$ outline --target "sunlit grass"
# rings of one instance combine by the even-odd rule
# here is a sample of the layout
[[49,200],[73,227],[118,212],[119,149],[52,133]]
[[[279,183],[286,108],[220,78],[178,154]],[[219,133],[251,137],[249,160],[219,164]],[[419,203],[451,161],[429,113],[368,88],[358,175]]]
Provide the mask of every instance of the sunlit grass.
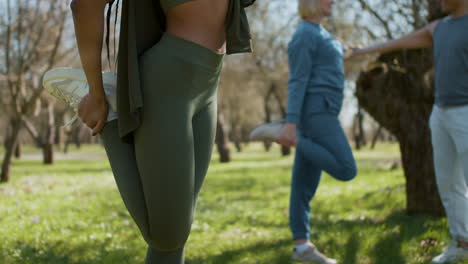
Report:
[[[81,264],[125,264],[142,263],[146,249],[135,225],[129,216],[119,196],[103,150],[97,146],[86,146],[79,150],[73,149],[73,160],[60,154],[54,166],[43,166],[40,159],[26,159],[13,162],[12,181],[0,187],[0,264],[61,264],[66,263]],[[339,182],[325,175],[312,206],[312,238],[315,244],[327,254],[346,264],[407,264],[427,263],[434,255],[439,253],[448,238],[446,220],[426,216],[410,217],[404,213],[405,199],[404,179],[401,168],[391,169],[393,163],[399,159],[398,145],[380,145],[373,151],[366,149],[355,152],[359,167],[359,175],[354,181],[346,183]],[[219,163],[215,154],[198,203],[196,218],[187,247],[186,254],[188,264],[222,264],[226,263],[253,264],[289,264],[292,246],[288,222],[289,187],[292,156],[282,158],[277,145],[267,154],[260,145],[251,144],[241,153],[233,153],[233,162],[226,164]]]

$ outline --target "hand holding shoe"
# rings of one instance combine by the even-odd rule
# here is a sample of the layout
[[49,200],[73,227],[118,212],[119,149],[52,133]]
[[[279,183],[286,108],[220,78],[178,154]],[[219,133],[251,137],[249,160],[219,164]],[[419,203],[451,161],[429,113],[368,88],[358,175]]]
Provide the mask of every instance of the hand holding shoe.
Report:
[[296,124],[292,123],[287,123],[283,128],[280,134],[278,139],[278,143],[284,146],[291,147],[296,145],[297,143],[296,128]]
[[99,98],[89,94],[84,96],[79,105],[78,114],[81,119],[92,131],[93,136],[101,132],[106,122],[108,113],[108,104],[105,97]]

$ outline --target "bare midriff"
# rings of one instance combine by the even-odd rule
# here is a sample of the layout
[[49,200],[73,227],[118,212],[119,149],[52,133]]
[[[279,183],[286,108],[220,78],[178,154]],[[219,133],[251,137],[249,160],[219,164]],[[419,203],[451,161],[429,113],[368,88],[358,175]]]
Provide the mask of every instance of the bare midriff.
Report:
[[225,30],[225,24],[229,0],[192,0],[174,7],[167,11],[167,26],[166,31],[167,33],[196,43],[219,53],[225,53],[225,45],[226,41]]

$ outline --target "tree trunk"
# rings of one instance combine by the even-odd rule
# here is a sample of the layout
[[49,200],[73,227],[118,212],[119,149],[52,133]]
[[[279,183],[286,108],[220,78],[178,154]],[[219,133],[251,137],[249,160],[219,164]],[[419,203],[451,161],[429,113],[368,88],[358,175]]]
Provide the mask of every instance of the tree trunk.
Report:
[[362,110],[360,106],[359,108],[358,117],[358,124],[359,134],[359,138],[361,142],[361,146],[365,146],[367,143],[364,127],[364,115]]
[[219,111],[218,113],[217,122],[217,126],[215,142],[217,146],[218,151],[220,158],[220,162],[222,163],[226,163],[231,161],[231,157],[229,147],[229,143],[227,127],[223,116]]
[[14,155],[16,159],[21,159],[22,155],[22,150],[21,146],[22,146],[20,142],[18,141],[20,140],[18,140],[16,145]]
[[373,137],[371,145],[371,146],[372,151],[375,147],[378,140],[382,133],[382,127],[380,124],[379,126]]
[[242,152],[242,145],[240,141],[241,140],[236,139],[234,142],[234,143],[236,150],[238,153]]
[[64,122],[64,118],[67,111],[63,111],[55,114],[56,118],[55,119],[55,140],[54,144],[58,145],[59,149],[60,148],[63,146],[64,142],[64,131],[61,124]]
[[263,145],[266,152],[269,152],[271,148],[272,144],[272,142],[270,141],[263,141]]
[[444,216],[444,211],[438,194],[433,165],[432,146],[430,140],[430,132],[428,127],[422,129],[414,128],[413,133],[399,138],[403,167],[406,180],[407,212],[410,214],[431,214],[439,216]]
[[10,137],[6,139],[5,145],[6,147],[2,165],[2,168],[0,177],[0,181],[3,182],[8,182],[10,178],[10,174],[11,164],[12,159],[17,143],[21,126],[21,120],[12,120],[11,123],[12,128],[11,131]]
[[68,150],[69,146],[72,142],[71,138],[71,134],[68,136],[67,134],[67,139],[65,141],[63,149],[63,153],[66,154],[68,153]]
[[47,165],[51,165],[54,164],[54,157],[53,144],[50,144],[48,143],[44,145],[42,149],[43,157],[43,163]]
[[245,141],[243,139],[245,138],[243,134],[243,130],[245,130],[242,128],[241,121],[237,119],[234,132],[234,142],[237,152],[239,153],[243,151],[243,144],[241,144]]
[[[283,102],[278,90],[278,86],[276,83],[272,83],[272,88],[274,92],[274,96],[280,109],[281,115],[282,116],[283,116],[284,121],[286,118],[286,107]],[[282,156],[287,156],[291,154],[291,148],[287,146],[281,146],[281,152]]]
[[448,14],[443,13],[443,11],[440,4],[440,0],[428,0],[428,20],[431,21],[441,18],[447,15]]
[[38,148],[42,148],[43,146],[43,139],[42,139],[40,134],[38,133],[36,128],[34,126],[27,118],[23,119],[23,124],[26,129],[29,133]]
[[291,154],[291,148],[286,146],[283,146],[282,144],[281,148],[281,152],[282,156],[287,156]]
[[352,129],[354,142],[355,144],[355,148],[356,150],[360,150],[361,148],[361,142],[359,133],[358,129],[356,129],[358,121],[358,117],[356,116],[359,114],[356,114],[354,118]]
[[[265,119],[265,123],[269,123],[272,121],[271,116],[272,115],[271,110],[269,105],[269,101],[273,93],[274,86],[272,85],[271,85],[264,99],[264,103]],[[271,148],[272,144],[272,142],[267,140],[264,140],[263,143],[264,148],[266,152],[269,152]]]
[[444,211],[437,190],[433,165],[432,146],[430,142],[430,134],[428,122],[434,100],[433,95],[433,87],[431,78],[432,68],[432,56],[429,50],[395,52],[383,55],[378,58],[379,65],[370,71],[361,73],[357,82],[356,93],[360,105],[382,126],[396,136],[400,144],[401,154],[406,181],[407,205],[407,212],[411,214],[422,214],[443,215]]
[[242,152],[242,142],[241,138],[242,138],[241,134],[241,130],[237,125],[234,130],[233,128],[233,132],[232,136],[233,142],[237,152],[239,153]]
[[362,109],[360,105],[358,107],[358,111],[355,116],[354,120],[353,129],[353,135],[354,139],[355,147],[358,151],[360,149],[367,144],[366,139],[365,132],[363,127],[364,117]]
[[83,129],[82,125],[77,126],[79,127],[74,128],[72,134],[73,132],[73,140],[78,150],[79,148],[80,150],[82,143],[82,139],[81,137],[82,127]]
[[55,128],[55,137],[54,144],[56,144],[60,149],[63,144],[63,135],[61,127],[58,125],[56,125]]
[[80,148],[80,144],[79,131],[81,130],[81,126],[77,125],[72,125],[71,127],[67,127],[64,132],[65,133],[65,137],[63,149],[63,153],[66,154],[70,151],[69,150],[70,145],[74,144],[78,147],[76,148]]
[[47,102],[47,122],[45,134],[45,138],[44,143],[42,147],[43,153],[43,163],[49,165],[54,163],[54,154],[53,147],[55,135],[55,124],[53,104],[49,102]]

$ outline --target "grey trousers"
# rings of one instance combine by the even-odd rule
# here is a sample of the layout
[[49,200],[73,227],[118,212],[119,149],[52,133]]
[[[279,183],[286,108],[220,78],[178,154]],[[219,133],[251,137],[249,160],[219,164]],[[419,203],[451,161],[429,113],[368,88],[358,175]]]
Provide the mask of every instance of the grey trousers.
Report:
[[468,242],[468,106],[441,108],[434,105],[430,120],[430,124],[434,156],[434,162],[436,178],[439,192],[446,211],[450,232],[454,240]]

